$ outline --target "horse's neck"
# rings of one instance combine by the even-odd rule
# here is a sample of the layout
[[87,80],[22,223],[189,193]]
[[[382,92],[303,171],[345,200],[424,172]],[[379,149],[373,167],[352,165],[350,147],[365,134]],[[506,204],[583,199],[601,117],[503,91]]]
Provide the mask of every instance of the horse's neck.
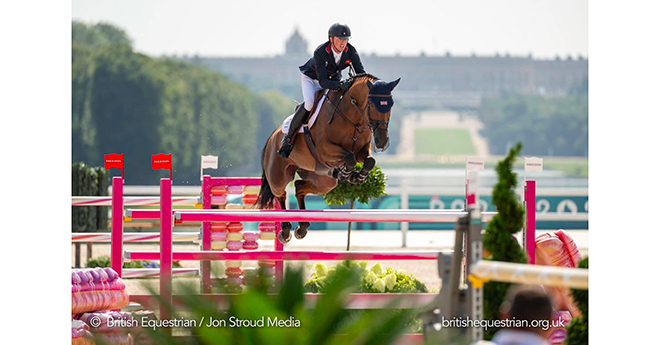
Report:
[[[332,92],[328,95],[328,102],[322,105],[321,113],[317,121],[321,122],[320,126],[313,126],[311,130],[312,136],[317,138],[323,136],[329,140],[337,143],[343,141],[347,138],[351,138],[355,135],[361,137],[365,135],[371,135],[371,132],[366,128],[368,121],[366,109],[358,109],[359,106],[363,106],[365,101],[360,99],[362,92],[355,92],[357,104],[353,106],[351,95],[347,92],[340,100],[340,93]],[[359,127],[359,133],[356,133],[356,127]]]
[[[354,91],[352,95],[349,91],[345,93],[343,98],[339,101],[339,93],[336,93],[332,101],[343,113],[346,117],[356,125],[369,120],[366,117],[366,107],[364,107],[366,96],[367,93],[363,90],[357,89],[360,87],[366,88],[366,85],[357,85],[350,89]],[[357,104],[352,104],[354,98]],[[334,106],[332,111],[335,111]],[[333,115],[337,117],[337,114]]]

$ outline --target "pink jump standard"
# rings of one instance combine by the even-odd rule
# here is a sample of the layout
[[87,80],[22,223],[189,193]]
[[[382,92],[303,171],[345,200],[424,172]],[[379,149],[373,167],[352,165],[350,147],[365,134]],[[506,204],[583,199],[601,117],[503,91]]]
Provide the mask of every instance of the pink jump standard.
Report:
[[111,215],[112,219],[111,228],[111,268],[122,278],[123,256],[123,189],[124,167],[124,154],[106,154],[104,157],[104,169],[118,168],[122,170],[122,177],[113,177],[112,182],[112,208]]
[[527,255],[529,264],[535,264],[535,242],[536,220],[535,210],[536,210],[536,180],[525,180],[525,192],[524,196],[526,212],[526,225],[524,231],[525,236],[523,240]]
[[167,305],[161,305],[160,312],[161,319],[170,319],[169,312],[167,306],[171,305],[171,298],[172,264],[173,260],[172,251],[172,229],[173,225],[172,216],[171,186],[172,180],[164,178],[160,182],[161,214],[160,218],[161,228],[160,253],[160,290],[161,296],[166,296]]
[[123,255],[123,177],[113,177],[112,184],[112,214],[111,237],[111,268],[116,272],[117,272],[120,278],[122,277]]

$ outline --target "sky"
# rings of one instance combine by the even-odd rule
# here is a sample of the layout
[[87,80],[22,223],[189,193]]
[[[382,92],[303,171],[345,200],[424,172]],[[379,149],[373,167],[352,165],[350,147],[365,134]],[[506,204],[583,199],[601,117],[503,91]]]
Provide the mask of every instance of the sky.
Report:
[[454,55],[500,55],[525,56],[531,54],[536,58],[544,58],[588,56],[588,19],[587,0],[486,0],[424,1],[416,0],[394,1],[371,1],[321,2],[288,0],[270,1],[255,0],[231,1],[192,0],[186,1],[154,0],[72,0],[72,19],[88,23],[107,22],[124,29],[132,40],[136,51],[150,55],[248,56],[253,57],[274,56],[284,53],[284,43],[296,27],[307,41],[309,51],[327,40],[327,30],[332,23],[342,21],[349,25],[352,31],[351,43],[363,54],[392,55],[418,55],[423,52],[428,55],[443,55],[448,52]]

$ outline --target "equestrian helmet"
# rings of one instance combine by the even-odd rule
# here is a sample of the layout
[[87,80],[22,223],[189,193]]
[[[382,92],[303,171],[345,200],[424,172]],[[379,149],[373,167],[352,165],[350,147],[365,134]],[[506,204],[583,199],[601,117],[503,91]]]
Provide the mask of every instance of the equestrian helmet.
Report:
[[332,37],[336,37],[340,39],[350,39],[351,35],[351,31],[349,27],[345,23],[339,22],[332,24],[328,31],[328,35]]

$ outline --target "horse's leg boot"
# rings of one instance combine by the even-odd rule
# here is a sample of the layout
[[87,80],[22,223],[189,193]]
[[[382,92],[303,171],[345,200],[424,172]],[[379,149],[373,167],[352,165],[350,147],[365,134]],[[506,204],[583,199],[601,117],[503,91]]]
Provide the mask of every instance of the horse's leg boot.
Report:
[[293,139],[296,133],[302,124],[306,121],[308,116],[310,112],[305,109],[303,105],[300,105],[296,110],[289,127],[289,131],[282,140],[279,148],[278,154],[284,158],[288,158],[294,148],[293,143]]

